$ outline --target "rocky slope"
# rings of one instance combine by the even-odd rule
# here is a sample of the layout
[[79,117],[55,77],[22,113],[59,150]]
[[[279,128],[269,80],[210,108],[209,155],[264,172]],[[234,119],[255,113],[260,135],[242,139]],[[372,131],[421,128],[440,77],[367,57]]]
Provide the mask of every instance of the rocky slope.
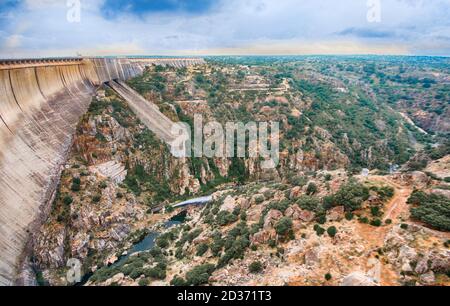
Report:
[[[419,139],[404,117],[366,92],[355,88],[301,64],[249,66],[243,65],[224,65],[215,62],[204,66],[178,69],[157,66],[147,70],[143,75],[130,81],[129,85],[154,104],[171,120],[191,123],[195,114],[202,114],[205,120],[230,121],[279,121],[282,125],[280,164],[275,171],[262,171],[259,159],[173,158],[163,143],[139,121],[123,100],[108,89],[99,91],[90,108],[79,124],[75,142],[64,170],[50,218],[34,237],[32,261],[41,283],[66,284],[67,259],[81,259],[84,273],[94,272],[86,284],[91,285],[435,285],[449,285],[449,235],[445,228],[450,218],[446,213],[449,205],[445,146],[435,146],[416,153],[418,143],[425,149],[428,140]],[[176,201],[210,193],[214,201],[204,206],[194,206],[174,211],[168,205]],[[125,258],[123,254],[153,231],[158,232],[155,245]],[[187,217],[182,225],[166,228],[166,221],[187,209]],[[401,173],[383,176],[391,163],[406,163]],[[412,171],[413,165],[423,158],[428,166],[426,172]],[[374,169],[369,176],[359,174],[362,167]],[[432,196],[438,189],[441,196]],[[431,162],[438,155],[441,160]]]

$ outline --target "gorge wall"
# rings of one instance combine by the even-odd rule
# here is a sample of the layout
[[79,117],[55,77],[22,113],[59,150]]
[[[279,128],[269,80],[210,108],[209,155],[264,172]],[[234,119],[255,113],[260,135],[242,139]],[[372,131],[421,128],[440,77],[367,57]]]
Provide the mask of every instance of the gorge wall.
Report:
[[85,59],[77,58],[73,59],[18,60],[0,61],[0,285],[10,285],[15,283],[19,266],[25,256],[26,245],[30,232],[34,231],[45,217],[55,192],[66,156],[71,146],[73,135],[80,117],[86,112],[96,88],[103,83],[112,80],[126,80],[141,74],[147,65],[166,65],[181,67],[203,63],[203,59],[167,58],[162,59],[150,58],[101,58]]

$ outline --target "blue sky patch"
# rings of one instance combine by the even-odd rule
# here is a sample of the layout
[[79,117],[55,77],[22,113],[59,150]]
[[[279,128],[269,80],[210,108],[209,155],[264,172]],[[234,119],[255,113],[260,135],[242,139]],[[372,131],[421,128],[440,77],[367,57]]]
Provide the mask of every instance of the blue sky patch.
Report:
[[153,13],[182,13],[199,14],[207,12],[217,1],[215,0],[138,0],[134,1],[118,0],[106,0],[102,7],[102,11],[105,17],[113,18],[124,13],[137,15],[140,16]]

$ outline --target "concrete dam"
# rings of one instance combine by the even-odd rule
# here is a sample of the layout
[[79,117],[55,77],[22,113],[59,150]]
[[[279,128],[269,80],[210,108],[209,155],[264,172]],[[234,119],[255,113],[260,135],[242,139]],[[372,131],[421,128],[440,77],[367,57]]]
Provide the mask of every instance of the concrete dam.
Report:
[[[48,214],[53,200],[62,170],[69,152],[79,119],[87,110],[97,87],[110,81],[118,92],[125,96],[135,94],[122,82],[142,74],[146,66],[157,65],[183,67],[205,63],[203,59],[191,58],[158,59],[154,58],[68,58],[64,59],[21,60],[0,60],[0,285],[12,285],[16,283],[26,257],[30,234],[37,230]],[[161,119],[162,125],[155,127],[155,131],[164,139],[167,123],[155,109],[153,115],[144,118],[150,122],[155,116]],[[135,112],[144,102],[134,98],[137,104],[131,106]]]

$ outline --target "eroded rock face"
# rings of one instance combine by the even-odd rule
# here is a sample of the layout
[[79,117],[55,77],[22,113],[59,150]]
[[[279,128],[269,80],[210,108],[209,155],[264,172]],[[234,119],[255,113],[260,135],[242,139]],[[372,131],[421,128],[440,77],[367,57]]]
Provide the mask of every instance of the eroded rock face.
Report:
[[345,215],[345,210],[344,206],[340,206],[330,209],[327,213],[327,220],[332,222],[337,221],[341,221],[344,219]]
[[224,201],[224,202],[220,208],[220,211],[226,211],[230,212],[230,213],[234,211],[234,210],[237,206],[237,204],[234,198],[230,196],[228,196]]
[[310,222],[315,219],[315,214],[316,213],[305,210],[302,209],[296,205],[295,205],[288,207],[288,208],[285,213],[285,216],[292,218],[293,220],[297,220],[305,222]]
[[270,229],[274,227],[277,221],[279,221],[283,216],[283,215],[280,211],[272,209],[267,214],[264,220],[264,229]]
[[267,244],[270,240],[272,240],[276,239],[276,233],[274,229],[266,229],[268,230],[263,230],[255,234],[251,237],[251,243],[257,245]]

